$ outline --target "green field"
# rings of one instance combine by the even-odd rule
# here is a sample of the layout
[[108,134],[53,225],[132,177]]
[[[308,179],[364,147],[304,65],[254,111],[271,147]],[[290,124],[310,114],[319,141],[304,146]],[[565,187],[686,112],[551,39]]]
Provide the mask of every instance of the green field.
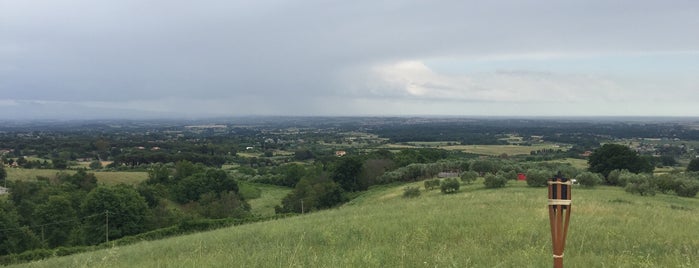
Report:
[[546,149],[559,149],[566,150],[565,148],[552,144],[539,144],[530,146],[512,145],[461,145],[445,146],[440,148],[451,150],[457,150],[462,151],[468,153],[484,155],[495,156],[506,154],[510,156],[519,155],[529,155],[531,151]]
[[[115,172],[95,171],[97,172],[88,171],[88,173],[94,173],[97,178],[98,182],[112,185],[121,183],[130,184],[135,184],[147,179],[148,176],[146,172]],[[6,168],[8,180],[35,181],[37,176],[47,177],[51,178],[62,170],[46,169],[33,169],[11,168]],[[77,171],[70,170],[66,170],[62,171],[71,174],[73,174]]]
[[[212,231],[45,260],[22,265],[30,267],[550,267],[552,257],[545,188],[529,188],[522,182],[512,182],[504,189],[485,189],[480,181],[472,185],[464,186],[457,194],[445,195],[433,190],[413,199],[401,198],[404,185],[385,186],[372,189],[357,199],[339,208],[290,218],[233,227]],[[572,215],[564,259],[566,267],[699,267],[699,241],[694,227],[699,226],[699,199],[664,195],[645,197],[628,194],[620,188],[602,187],[594,189],[573,189]]]
[[247,183],[243,182],[239,182],[242,188],[244,184],[249,187],[253,187],[259,190],[261,194],[259,197],[252,199],[247,200],[251,207],[251,212],[258,215],[265,216],[271,216],[275,214],[274,207],[280,204],[282,199],[292,190],[291,188],[262,184]]
[[411,142],[400,144],[387,144],[380,147],[380,148],[391,149],[401,149],[424,148],[439,148],[447,150],[457,150],[462,152],[482,155],[495,156],[506,154],[510,156],[521,155],[529,155],[531,151],[541,150],[544,149],[567,150],[567,148],[553,144],[549,144],[545,143],[541,144],[536,144],[531,146],[513,145],[448,145],[448,141],[443,141],[441,142]]

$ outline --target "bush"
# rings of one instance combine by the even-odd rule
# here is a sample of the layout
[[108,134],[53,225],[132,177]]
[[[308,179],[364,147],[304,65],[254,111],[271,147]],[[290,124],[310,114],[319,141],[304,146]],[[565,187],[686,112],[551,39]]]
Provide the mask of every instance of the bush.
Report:
[[602,182],[602,178],[600,174],[596,173],[588,172],[584,172],[579,174],[575,177],[575,178],[579,184],[585,187],[589,187],[590,188],[595,186]]
[[433,180],[425,180],[424,182],[424,186],[426,190],[431,190],[440,187],[440,181],[439,179],[435,179]]
[[486,188],[500,188],[505,187],[506,183],[507,184],[508,180],[502,176],[498,175],[495,175],[489,174],[485,176],[484,184]]
[[477,178],[478,177],[478,173],[474,171],[467,171],[462,174],[460,178],[463,183],[470,184],[474,182]]
[[633,194],[638,194],[642,196],[654,196],[656,193],[657,187],[653,181],[652,176],[646,175],[629,173],[626,175],[622,175],[620,178],[626,179],[625,183],[626,185],[626,191]]
[[440,189],[441,187],[441,192],[446,194],[455,193],[459,190],[460,186],[460,184],[457,179],[445,179],[441,184]]
[[663,193],[668,193],[673,192],[677,188],[677,184],[678,180],[671,175],[669,174],[662,174],[655,179],[658,190]]
[[419,187],[413,187],[407,186],[409,187],[405,187],[404,190],[403,197],[406,198],[412,198],[419,197],[421,193],[419,189]]
[[687,197],[692,197],[696,196],[699,191],[699,181],[691,179],[685,178],[681,178],[676,180],[675,188],[674,190],[678,196]]
[[628,173],[628,171],[626,170],[621,170],[615,169],[617,170],[612,170],[607,176],[605,179],[606,184],[614,186],[616,185],[620,186],[624,186],[624,184],[620,184],[620,178],[623,172],[624,173]]
[[545,170],[535,169],[531,169],[527,171],[527,175],[526,179],[527,185],[531,186],[532,187],[543,187],[547,186],[549,178],[553,175],[548,173],[551,173]]

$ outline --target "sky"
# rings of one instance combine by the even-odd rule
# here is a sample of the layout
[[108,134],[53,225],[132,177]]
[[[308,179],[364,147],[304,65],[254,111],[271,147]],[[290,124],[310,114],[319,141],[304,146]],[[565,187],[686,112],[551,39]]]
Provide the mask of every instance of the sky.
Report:
[[505,116],[699,116],[699,1],[620,1],[596,0],[574,1],[397,1],[259,0],[253,1],[107,0],[0,0],[0,114],[6,119],[193,118],[259,115],[363,116],[426,115]]

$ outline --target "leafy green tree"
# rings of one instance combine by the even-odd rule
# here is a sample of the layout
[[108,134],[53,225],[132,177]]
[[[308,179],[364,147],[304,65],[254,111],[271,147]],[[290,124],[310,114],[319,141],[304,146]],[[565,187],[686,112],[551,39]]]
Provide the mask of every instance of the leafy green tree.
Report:
[[463,183],[469,184],[473,183],[478,177],[478,173],[474,171],[467,171],[463,173],[460,178]]
[[336,164],[333,169],[332,174],[332,179],[340,185],[345,191],[350,192],[361,190],[364,190],[359,183],[359,176],[362,170],[363,163],[361,159],[357,157],[342,157]]
[[222,193],[232,191],[238,193],[239,189],[236,181],[228,175],[225,171],[218,169],[209,169],[204,172],[200,172],[184,178],[180,180],[174,188],[173,191],[176,200],[182,204],[193,201],[198,201],[202,195],[211,192],[218,196]]
[[298,182],[293,191],[286,196],[282,201],[282,206],[274,208],[276,212],[281,213],[293,212],[298,213],[333,207],[345,201],[342,189],[338,183],[328,178],[327,174],[321,174],[321,175],[303,178]]
[[380,159],[369,159],[364,161],[361,172],[359,175],[359,183],[360,189],[366,189],[370,186],[378,184],[377,178],[382,175],[387,171],[392,169],[396,165],[391,159],[384,158]]
[[498,170],[498,164],[492,160],[484,159],[480,159],[478,160],[474,160],[470,165],[470,170],[478,172],[481,176],[485,175],[486,173],[490,173],[495,174]]
[[[165,184],[170,182],[171,173],[168,167],[160,163],[155,164],[149,168],[147,172],[148,178],[146,181],[147,184],[155,184],[160,183]],[[181,170],[180,172],[188,173],[188,171],[186,172]]]
[[484,184],[486,188],[500,188],[505,187],[508,181],[507,179],[502,176],[498,175],[488,174],[484,177]]
[[640,157],[637,153],[626,146],[617,144],[606,144],[594,151],[588,160],[589,167],[589,171],[603,174],[606,178],[612,170],[619,169],[626,169],[634,173],[645,173],[653,171],[653,166],[645,159]]
[[44,238],[49,247],[56,247],[64,245],[68,242],[70,234],[78,222],[77,213],[73,208],[70,199],[62,195],[54,195],[49,197],[48,202],[37,206],[35,213],[35,218],[38,219],[38,223],[44,225],[43,227]]
[[62,170],[67,168],[68,166],[68,162],[66,159],[60,158],[53,158],[52,161],[53,168]]
[[441,183],[440,188],[441,192],[445,194],[457,193],[460,187],[460,184],[457,179],[453,178],[448,178],[450,179],[446,179],[442,182]]
[[89,191],[97,186],[97,181],[96,176],[92,173],[88,173],[83,169],[79,169],[75,174],[71,175],[62,172],[57,176],[60,182],[65,183],[71,184],[77,188],[85,191]]
[[548,180],[554,175],[553,173],[546,170],[538,169],[529,169],[526,174],[526,181],[528,186],[535,187],[544,187],[548,185]]
[[232,191],[227,192],[216,195],[213,191],[202,195],[198,203],[197,209],[199,214],[207,218],[212,218],[217,219],[230,217],[241,218],[250,214],[248,212],[250,207],[238,194]]
[[6,186],[7,173],[4,167],[4,164],[0,163],[0,182],[4,183],[3,184],[3,186]]
[[97,160],[92,161],[89,165],[90,169],[94,169],[93,170],[97,169],[101,169],[103,167],[101,161]]
[[603,180],[600,174],[596,173],[588,172],[583,172],[579,174],[575,177],[575,178],[580,185],[590,188],[595,186],[601,183]]
[[86,217],[84,224],[85,241],[89,244],[97,244],[105,241],[106,222],[108,217],[109,222],[108,229],[109,240],[129,235],[137,234],[146,230],[146,219],[149,214],[148,206],[145,200],[133,187],[125,185],[118,185],[116,186],[99,186],[91,191],[83,201],[81,208],[82,214]]
[[202,165],[198,164],[193,164],[193,163],[189,161],[184,160],[182,161],[178,161],[175,165],[175,172],[174,176],[175,180],[179,180],[190,176],[196,173],[204,171],[204,167]]
[[695,158],[691,160],[686,170],[689,172],[699,172],[699,158]]
[[0,231],[0,255],[5,255],[13,253],[19,253],[28,250],[40,247],[41,243],[40,239],[27,227],[21,227],[19,220],[19,216],[10,202],[0,201]]

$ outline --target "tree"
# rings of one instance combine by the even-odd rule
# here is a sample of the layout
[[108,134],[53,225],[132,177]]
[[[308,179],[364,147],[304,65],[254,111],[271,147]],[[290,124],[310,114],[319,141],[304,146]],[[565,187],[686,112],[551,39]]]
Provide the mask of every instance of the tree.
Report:
[[593,151],[593,152],[588,161],[589,167],[589,171],[603,174],[606,178],[612,170],[619,169],[626,169],[634,173],[645,173],[653,171],[653,166],[646,160],[640,157],[637,153],[626,146],[617,144],[606,144],[601,147]]
[[356,157],[343,157],[334,167],[332,175],[332,179],[340,185],[345,191],[350,192],[361,190],[361,186],[358,178],[362,170],[363,163],[361,159]]
[[60,158],[55,158],[53,159],[52,160],[52,164],[55,169],[65,169],[68,167],[68,163],[67,160]]
[[100,169],[102,168],[102,164],[101,161],[97,160],[92,161],[89,165],[90,169]]
[[69,238],[71,232],[77,221],[77,214],[73,208],[70,201],[66,196],[60,195],[49,196],[48,202],[37,206],[35,213],[35,217],[39,224],[45,225],[42,230],[43,236],[49,247],[55,247],[65,245]]
[[3,183],[3,186],[5,186],[7,185],[6,181],[7,175],[7,173],[4,167],[4,164],[0,163],[0,181],[4,182]]
[[282,201],[282,206],[274,208],[277,213],[295,212],[298,213],[311,211],[319,209],[328,208],[332,207],[345,201],[340,185],[334,181],[328,178],[327,174],[322,174],[317,176],[302,178],[296,185],[293,191],[288,194]]
[[470,165],[470,170],[478,172],[481,176],[485,175],[486,173],[490,173],[494,174],[498,171],[498,166],[495,162],[491,160],[484,159],[482,160],[474,160]]
[[699,158],[695,158],[691,160],[686,170],[690,172],[699,172]]
[[478,177],[478,173],[474,171],[467,171],[463,173],[460,178],[461,178],[462,182],[469,184],[473,183]]
[[118,185],[116,186],[99,186],[91,191],[83,201],[81,208],[85,219],[84,225],[85,231],[85,239],[88,244],[97,244],[105,241],[106,224],[107,218],[109,218],[108,233],[109,240],[129,235],[137,234],[146,230],[146,218],[148,215],[148,207],[144,198],[134,189],[130,186],[124,185]]
[[589,172],[584,172],[579,174],[575,177],[575,178],[579,184],[585,187],[591,188],[595,186],[603,181],[603,180],[600,174]]
[[484,184],[486,188],[500,188],[505,187],[508,181],[507,179],[500,175],[487,174],[484,178]]

